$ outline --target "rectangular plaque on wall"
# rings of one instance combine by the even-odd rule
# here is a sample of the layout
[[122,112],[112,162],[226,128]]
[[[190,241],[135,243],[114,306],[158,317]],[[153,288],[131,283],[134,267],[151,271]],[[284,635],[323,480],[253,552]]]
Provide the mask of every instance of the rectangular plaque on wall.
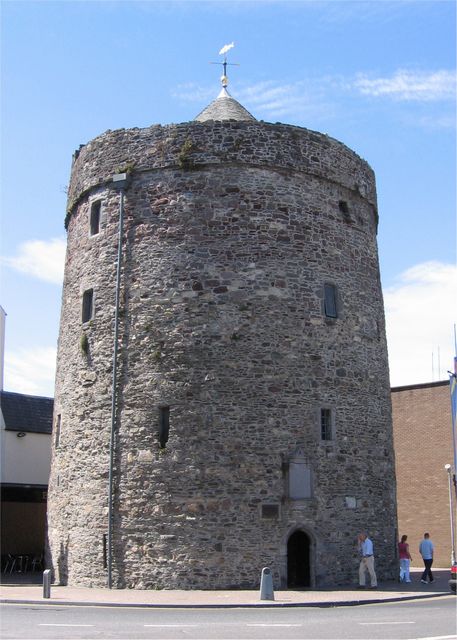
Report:
[[293,500],[307,499],[312,497],[311,474],[310,469],[306,463],[301,461],[291,461],[289,464],[289,498]]
[[279,505],[275,504],[263,504],[261,508],[261,510],[262,518],[269,519],[277,519],[279,516]]

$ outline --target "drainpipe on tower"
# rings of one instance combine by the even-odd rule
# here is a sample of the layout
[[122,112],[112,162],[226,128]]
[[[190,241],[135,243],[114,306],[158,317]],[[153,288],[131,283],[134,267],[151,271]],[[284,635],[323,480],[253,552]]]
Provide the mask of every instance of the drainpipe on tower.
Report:
[[117,272],[116,283],[115,306],[114,333],[113,358],[112,394],[111,417],[111,427],[109,451],[109,477],[108,500],[108,528],[107,551],[108,589],[112,589],[112,558],[113,518],[113,478],[115,445],[116,425],[117,411],[116,413],[117,399],[117,369],[118,351],[119,317],[120,287],[122,260],[123,236],[124,202],[124,192],[129,183],[130,179],[128,173],[120,173],[113,176],[112,181],[114,187],[120,189],[118,237]]

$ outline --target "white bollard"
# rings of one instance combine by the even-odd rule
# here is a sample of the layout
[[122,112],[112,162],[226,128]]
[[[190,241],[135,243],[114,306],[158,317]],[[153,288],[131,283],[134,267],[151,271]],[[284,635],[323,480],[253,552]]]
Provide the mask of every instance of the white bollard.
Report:
[[260,600],[274,600],[274,596],[272,575],[270,569],[266,566],[262,571],[261,577],[260,594]]
[[48,569],[43,572],[43,598],[47,598],[48,599],[50,598],[51,588],[51,571],[52,570]]

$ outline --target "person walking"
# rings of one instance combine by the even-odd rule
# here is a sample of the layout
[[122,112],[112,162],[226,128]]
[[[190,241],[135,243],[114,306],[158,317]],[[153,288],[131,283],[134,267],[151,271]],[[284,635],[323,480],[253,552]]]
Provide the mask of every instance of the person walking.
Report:
[[424,533],[424,537],[419,546],[419,551],[423,559],[424,564],[425,568],[421,578],[421,582],[425,584],[427,583],[426,578],[429,577],[429,583],[433,583],[434,581],[433,575],[431,569],[433,561],[433,557],[434,547],[432,540],[431,540],[428,532]]
[[407,535],[402,535],[401,540],[398,544],[399,555],[400,565],[400,582],[411,583],[410,574],[410,562],[412,558],[409,551],[409,545],[406,541],[407,539]]
[[365,588],[366,572],[368,571],[370,578],[370,589],[377,589],[377,577],[374,568],[374,553],[373,544],[366,533],[363,532],[358,535],[358,547],[361,558],[359,569],[359,589]]

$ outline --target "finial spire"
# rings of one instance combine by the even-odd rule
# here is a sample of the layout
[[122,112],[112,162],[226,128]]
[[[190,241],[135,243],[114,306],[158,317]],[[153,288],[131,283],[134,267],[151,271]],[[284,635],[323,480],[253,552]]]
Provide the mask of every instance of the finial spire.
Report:
[[223,74],[220,79],[223,88],[226,89],[228,83],[228,79],[226,70],[228,65],[235,66],[240,66],[236,63],[228,63],[226,54],[230,49],[234,47],[234,42],[223,46],[219,52],[219,55],[224,55],[224,62],[213,62],[210,64],[219,64],[223,66]]

